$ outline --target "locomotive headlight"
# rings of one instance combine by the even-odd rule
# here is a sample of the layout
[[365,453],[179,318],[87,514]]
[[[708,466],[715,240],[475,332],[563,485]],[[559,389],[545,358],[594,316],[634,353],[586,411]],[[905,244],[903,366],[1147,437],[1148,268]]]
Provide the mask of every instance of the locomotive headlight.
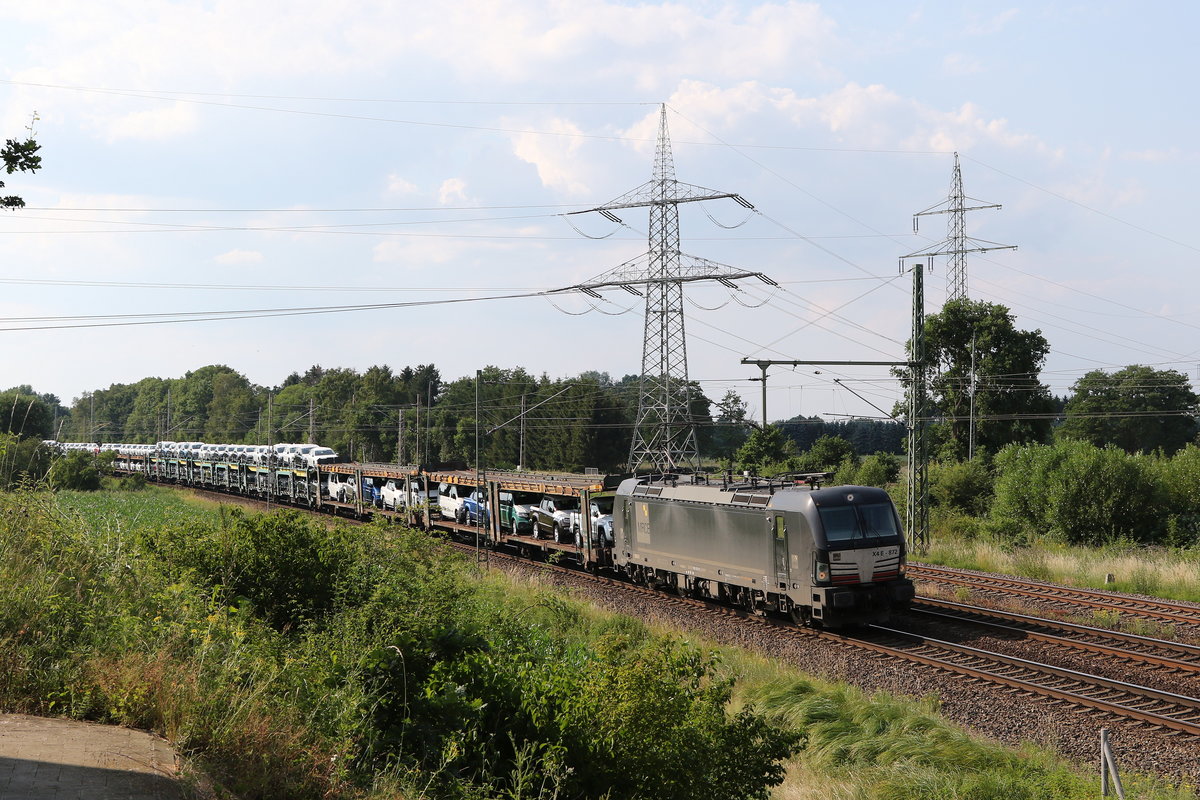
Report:
[[828,584],[830,580],[830,570],[829,563],[817,561],[814,567],[814,581],[818,584]]

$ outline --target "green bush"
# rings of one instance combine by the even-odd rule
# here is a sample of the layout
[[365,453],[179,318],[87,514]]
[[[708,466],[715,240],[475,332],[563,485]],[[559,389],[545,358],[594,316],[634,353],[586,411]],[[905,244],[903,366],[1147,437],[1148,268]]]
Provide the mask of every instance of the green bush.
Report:
[[1078,441],[1065,441],[1055,445],[1008,446],[995,457],[997,475],[992,516],[997,529],[1011,528],[1027,537],[1048,534],[1073,544],[1098,545],[1121,540],[1159,542],[1166,530],[1168,513],[1157,467],[1151,457],[1129,455],[1116,448],[1100,448]]
[[992,523],[998,531],[1007,531],[1014,535],[1034,536],[1046,533],[1050,514],[1047,486],[1059,465],[1067,456],[1061,448],[1037,445],[1009,445],[998,453],[994,461],[996,476],[994,487],[994,502],[991,511]]
[[111,466],[114,454],[110,452],[94,454],[85,450],[73,450],[55,459],[48,472],[47,479],[52,488],[59,490],[95,491],[101,487],[102,477],[111,472]]
[[901,464],[900,458],[895,454],[879,452],[865,457],[859,465],[854,482],[860,485],[884,487],[899,480]]
[[10,490],[21,484],[36,484],[44,479],[53,459],[53,453],[36,438],[21,438],[14,434],[0,433],[0,490]]
[[657,637],[635,645],[620,635],[567,646],[541,633],[512,629],[489,643],[478,637],[444,636],[434,643],[440,658],[430,661],[427,647],[408,637],[368,655],[378,725],[388,732],[383,741],[414,754],[423,769],[437,775],[441,793],[461,792],[463,780],[483,785],[504,796],[514,796],[531,775],[523,766],[532,756],[558,796],[630,798],[656,797],[668,800],[762,798],[784,777],[783,761],[794,751],[799,737],[769,725],[750,709],[727,713],[732,682],[716,678],[713,660],[689,646]]
[[857,464],[857,458],[853,446],[848,440],[837,436],[823,435],[817,439],[807,451],[796,457],[795,470],[802,472],[816,472],[836,470],[849,459]]
[[159,528],[143,535],[143,545],[162,559],[162,569],[179,577],[194,576],[204,585],[218,587],[231,603],[243,598],[274,626],[281,629],[301,625],[333,610],[343,573],[355,558],[353,538],[342,528],[330,529],[298,511],[286,510],[265,514],[248,514],[240,509],[222,510],[221,525],[197,524]]
[[1170,458],[1157,459],[1159,470],[1158,475],[1166,494],[1167,501],[1173,513],[1184,515],[1200,515],[1200,447],[1190,444]]
[[993,477],[980,458],[971,461],[957,462],[941,462],[930,465],[929,473],[930,493],[934,501],[944,508],[957,510],[975,516],[983,516],[991,505],[993,493]]

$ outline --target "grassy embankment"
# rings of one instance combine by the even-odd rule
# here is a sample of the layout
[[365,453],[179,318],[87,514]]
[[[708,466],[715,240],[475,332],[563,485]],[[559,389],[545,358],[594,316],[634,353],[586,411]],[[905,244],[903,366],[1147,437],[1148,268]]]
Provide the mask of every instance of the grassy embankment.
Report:
[[[537,587],[478,574],[427,538],[385,528],[330,529],[293,517],[256,518],[185,501],[175,494],[153,488],[139,493],[0,495],[0,702],[5,708],[135,725],[161,731],[236,792],[258,797],[554,797],[567,796],[752,797],[737,787],[766,786],[764,776],[792,737],[800,745],[776,798],[955,798],[1093,798],[1096,780],[1031,747],[1016,751],[978,740],[938,719],[934,703],[875,696],[805,678],[755,656],[682,641],[630,619],[599,612]],[[1129,775],[1126,784],[1138,798],[1177,800],[1195,795],[1147,777]],[[736,713],[752,704],[763,717]]]
[[[1028,546],[1015,546],[984,538],[965,539],[948,532],[934,530],[930,551],[918,558],[925,562],[1026,577],[1074,586],[1150,595],[1175,600],[1200,602],[1200,550],[1139,546],[1078,547],[1047,540]],[[1113,576],[1113,582],[1107,582],[1108,575]]]

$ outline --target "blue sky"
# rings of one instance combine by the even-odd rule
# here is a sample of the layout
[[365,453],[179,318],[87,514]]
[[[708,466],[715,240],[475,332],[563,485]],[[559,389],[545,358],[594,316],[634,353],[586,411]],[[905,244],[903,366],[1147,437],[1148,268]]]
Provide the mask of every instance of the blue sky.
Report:
[[[267,386],[308,367],[436,364],[449,380],[491,364],[562,377],[593,369],[619,376],[639,372],[643,317],[634,298],[611,294],[602,302],[526,298],[321,315],[49,330],[22,328],[117,321],[63,317],[271,309],[461,299],[550,289],[585,281],[645,251],[645,212],[625,213],[623,228],[592,215],[563,220],[561,213],[602,204],[649,179],[660,102],[666,103],[678,179],[746,197],[759,213],[722,201],[681,213],[684,252],[772,276],[781,289],[697,287],[688,291],[689,366],[714,401],[732,387],[761,415],[756,371],[740,358],[901,360],[910,324],[910,280],[898,274],[897,259],[945,237],[944,218],[926,219],[914,235],[911,215],[946,198],[957,150],[967,194],[1004,208],[968,214],[968,235],[1019,247],[969,259],[969,294],[1011,308],[1021,328],[1041,330],[1053,348],[1042,378],[1061,395],[1087,370],[1141,363],[1198,377],[1200,309],[1193,288],[1200,241],[1194,220],[1200,162],[1194,93],[1196,6],[1184,3],[570,3],[138,2],[1,4],[0,135],[21,138],[35,111],[45,168],[4,178],[29,207],[0,215],[0,335],[6,338],[2,385],[26,383],[69,400],[92,389],[224,362]],[[776,369],[771,371],[768,416],[876,414],[901,396],[885,369]],[[927,278],[927,313],[945,300],[945,264],[938,260]]]

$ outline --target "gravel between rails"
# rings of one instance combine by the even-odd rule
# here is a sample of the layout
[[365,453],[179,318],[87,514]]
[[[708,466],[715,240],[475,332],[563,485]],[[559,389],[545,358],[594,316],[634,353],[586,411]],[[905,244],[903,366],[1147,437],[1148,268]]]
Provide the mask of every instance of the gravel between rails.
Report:
[[[583,601],[657,625],[696,633],[720,644],[745,648],[786,663],[807,674],[856,686],[869,693],[880,692],[918,698],[932,695],[938,699],[940,713],[947,719],[1007,745],[1035,742],[1090,770],[1098,761],[1100,728],[1109,727],[1112,746],[1121,768],[1200,783],[1200,740],[1119,721],[1096,712],[1082,711],[1012,690],[975,683],[966,678],[881,657],[847,647],[805,647],[803,643],[772,635],[767,629],[731,618],[720,618],[643,597],[619,592],[606,592],[604,588],[567,574],[542,570],[537,564],[508,562],[499,567],[520,579],[564,589]],[[1085,671],[1097,671],[1093,662]]]
[[[965,621],[932,619],[916,613],[909,615],[898,615],[889,623],[891,627],[930,637],[1039,662],[1063,667],[1077,671],[1169,692],[1200,698],[1200,673],[1178,674],[1169,669],[1137,663],[1126,663],[1113,658],[1000,632]],[[1196,745],[1200,752],[1200,739]]]

